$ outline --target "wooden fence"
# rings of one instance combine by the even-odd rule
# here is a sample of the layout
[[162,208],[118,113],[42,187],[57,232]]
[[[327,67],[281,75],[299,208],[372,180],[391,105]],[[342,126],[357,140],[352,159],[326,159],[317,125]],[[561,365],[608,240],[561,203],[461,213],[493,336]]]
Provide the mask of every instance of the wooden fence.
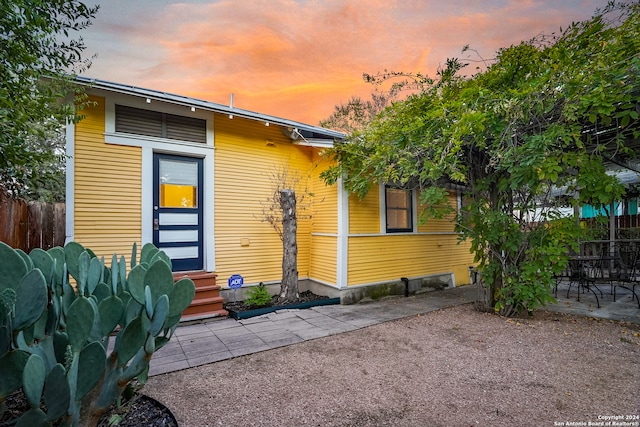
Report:
[[21,199],[14,199],[9,195],[0,190],[0,240],[14,248],[21,249],[28,253],[35,248],[49,249],[55,246],[64,246],[65,236],[65,222],[66,212],[64,203],[27,202]]
[[[640,239],[640,215],[636,214],[632,215],[617,215],[615,218],[616,239]],[[590,227],[598,227],[601,235],[600,238],[605,239],[609,239],[609,221],[608,219],[597,225],[596,218],[589,218],[580,220]]]

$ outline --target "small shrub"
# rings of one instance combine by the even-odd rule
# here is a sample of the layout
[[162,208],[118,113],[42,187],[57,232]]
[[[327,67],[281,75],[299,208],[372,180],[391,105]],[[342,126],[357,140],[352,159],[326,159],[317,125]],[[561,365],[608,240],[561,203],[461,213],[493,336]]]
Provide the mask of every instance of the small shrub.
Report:
[[244,301],[247,306],[251,306],[260,307],[268,305],[271,301],[271,296],[268,291],[265,285],[261,281],[258,286],[247,289],[245,296],[245,301]]

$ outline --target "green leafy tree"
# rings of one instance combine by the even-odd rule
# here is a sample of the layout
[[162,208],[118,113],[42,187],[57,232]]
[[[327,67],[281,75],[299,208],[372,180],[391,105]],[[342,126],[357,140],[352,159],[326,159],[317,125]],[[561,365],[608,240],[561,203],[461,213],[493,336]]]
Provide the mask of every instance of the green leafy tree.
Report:
[[554,275],[567,267],[567,252],[574,250],[586,231],[581,229],[575,220],[562,214],[561,208],[574,207],[583,203],[606,204],[622,196],[624,189],[605,169],[605,162],[623,163],[635,154],[632,143],[639,138],[640,82],[640,6],[637,2],[609,4],[589,20],[573,24],[555,37],[539,37],[499,50],[494,61],[486,69],[464,78],[459,71],[466,65],[452,58],[434,81],[425,79],[421,91],[386,109],[375,121],[329,152],[337,164],[322,176],[330,183],[342,178],[347,189],[362,196],[371,188],[371,183],[380,181],[422,190],[422,202],[429,206],[441,206],[448,186],[453,184],[465,189],[465,203],[457,225],[463,239],[469,239],[487,290],[487,305],[500,314],[509,315],[532,310],[553,300]]
[[[41,186],[38,182],[42,175],[42,167],[50,163],[59,164],[59,152],[50,145],[36,143],[55,133],[66,120],[75,119],[73,101],[81,103],[85,101],[81,91],[73,82],[73,74],[87,68],[91,64],[81,56],[85,46],[81,37],[74,38],[80,31],[88,27],[98,10],[98,6],[89,7],[79,0],[0,0],[0,183],[15,195],[23,195]],[[75,100],[67,97],[70,92],[76,94]]]
[[51,202],[65,202],[66,170],[66,137],[65,127],[58,123],[58,126],[49,126],[46,121],[42,123],[38,123],[33,126],[40,126],[45,128],[44,134],[33,133],[24,140],[28,150],[38,154],[45,154],[41,162],[29,166],[32,177],[29,182],[19,194],[26,199]]

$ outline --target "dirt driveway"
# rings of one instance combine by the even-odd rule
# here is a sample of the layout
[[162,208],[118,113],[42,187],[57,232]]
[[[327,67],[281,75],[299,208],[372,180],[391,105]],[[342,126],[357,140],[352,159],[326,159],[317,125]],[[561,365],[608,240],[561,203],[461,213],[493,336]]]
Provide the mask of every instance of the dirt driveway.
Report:
[[186,370],[152,377],[143,391],[169,406],[182,427],[229,426],[558,426],[614,421],[611,425],[640,425],[640,325],[539,311],[533,318],[514,320],[475,311],[471,305],[464,305],[220,362]]

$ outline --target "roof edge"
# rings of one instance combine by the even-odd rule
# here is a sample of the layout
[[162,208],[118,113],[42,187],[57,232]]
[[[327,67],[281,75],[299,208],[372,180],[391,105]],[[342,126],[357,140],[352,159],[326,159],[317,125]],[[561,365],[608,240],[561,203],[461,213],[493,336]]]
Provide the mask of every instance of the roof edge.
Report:
[[154,100],[160,101],[192,107],[210,111],[268,123],[305,131],[313,133],[315,138],[324,139],[342,140],[346,138],[346,134],[341,132],[287,119],[238,108],[190,97],[129,85],[123,84],[82,76],[76,76],[75,81],[79,84],[103,90],[144,97]]

